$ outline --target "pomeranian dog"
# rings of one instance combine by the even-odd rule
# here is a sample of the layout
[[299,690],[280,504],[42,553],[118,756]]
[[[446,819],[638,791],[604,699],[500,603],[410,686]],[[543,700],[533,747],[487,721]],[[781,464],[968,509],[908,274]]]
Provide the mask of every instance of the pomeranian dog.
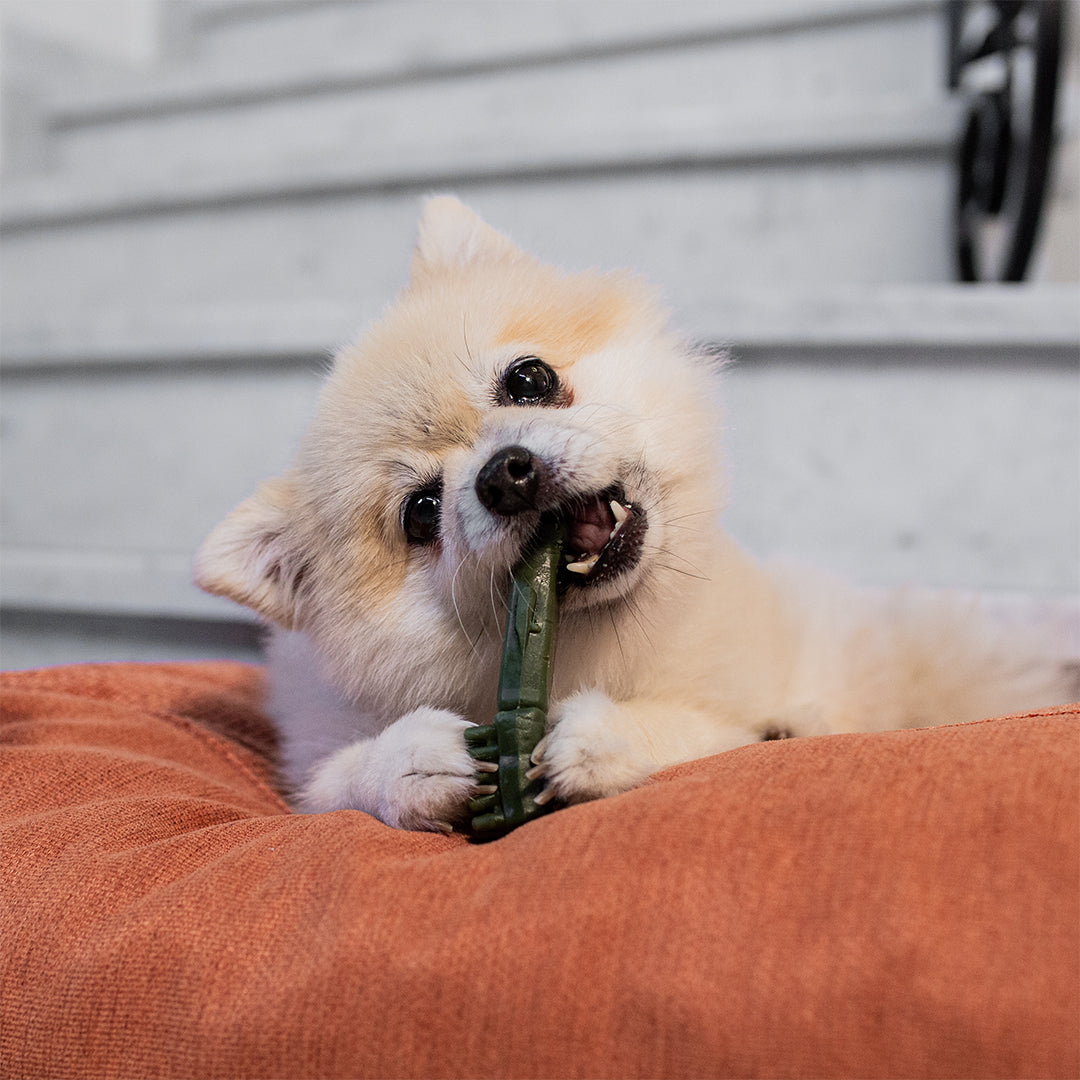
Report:
[[715,359],[675,335],[651,290],[629,273],[564,273],[529,256],[451,196],[438,196],[424,205],[407,285],[385,316],[337,357],[291,472],[265,483],[213,530],[196,557],[198,585],[249,606],[275,626],[268,647],[268,710],[281,729],[285,779],[303,810],[360,809],[395,827],[445,830],[465,820],[468,799],[494,789],[466,749],[465,729],[492,720],[511,572],[546,511],[562,516],[569,531],[569,554],[560,574],[560,625],[548,732],[535,755],[547,798],[571,803],[625,792],[663,767],[766,739],[974,720],[1065,700],[1066,684],[1058,666],[1019,655],[962,604],[925,593],[865,594],[824,576],[760,566],[723,533],[717,519],[723,499]]

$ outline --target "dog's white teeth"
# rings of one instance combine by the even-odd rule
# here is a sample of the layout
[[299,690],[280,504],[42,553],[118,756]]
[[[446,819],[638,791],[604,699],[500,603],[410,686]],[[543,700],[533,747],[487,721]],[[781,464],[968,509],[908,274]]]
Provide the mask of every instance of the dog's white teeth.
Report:
[[629,517],[629,511],[625,506],[616,500],[611,500],[609,504],[615,523],[614,527],[610,533],[608,542],[614,539],[624,526]]
[[568,571],[585,575],[589,574],[599,559],[599,553],[589,556],[585,559],[568,563],[566,567]]

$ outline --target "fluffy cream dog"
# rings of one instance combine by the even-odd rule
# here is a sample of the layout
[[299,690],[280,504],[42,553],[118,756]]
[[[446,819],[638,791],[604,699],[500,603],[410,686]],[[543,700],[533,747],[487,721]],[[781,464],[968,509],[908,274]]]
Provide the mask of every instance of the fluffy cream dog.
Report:
[[715,522],[723,497],[714,365],[673,333],[650,290],[628,274],[564,274],[521,251],[452,197],[436,197],[424,207],[408,285],[384,317],[338,357],[292,472],[266,483],[213,530],[196,559],[199,585],[248,605],[277,626],[269,646],[270,708],[283,734],[285,774],[304,810],[358,808],[405,829],[445,828],[462,820],[467,798],[489,788],[465,748],[464,729],[492,718],[510,571],[546,509],[570,521],[572,557],[560,576],[563,593],[550,729],[541,750],[548,795],[571,802],[623,792],[664,766],[769,738],[965,721],[1058,701],[1067,691],[1053,665],[1022,662],[955,603],[911,592],[871,598],[830,579],[762,567],[739,549]]

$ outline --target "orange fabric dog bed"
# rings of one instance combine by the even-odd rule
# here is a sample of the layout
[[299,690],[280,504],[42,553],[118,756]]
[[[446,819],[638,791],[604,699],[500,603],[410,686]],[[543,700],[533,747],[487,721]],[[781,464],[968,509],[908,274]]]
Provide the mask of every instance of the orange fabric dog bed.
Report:
[[673,769],[625,796],[560,811],[491,844],[392,830],[360,812],[292,816],[272,785],[272,731],[258,711],[259,668],[207,663],[81,666],[7,675],[3,682],[3,948],[0,1069],[5,1077],[1076,1077],[1080,1071],[1080,805],[1080,707],[961,726],[764,743]]

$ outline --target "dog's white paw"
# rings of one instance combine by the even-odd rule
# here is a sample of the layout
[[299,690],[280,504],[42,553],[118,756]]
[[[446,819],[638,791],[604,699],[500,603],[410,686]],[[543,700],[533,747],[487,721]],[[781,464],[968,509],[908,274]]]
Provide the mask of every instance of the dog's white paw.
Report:
[[463,733],[472,723],[444,710],[421,708],[401,718],[375,739],[381,772],[380,812],[378,816],[388,824],[407,829],[442,829],[463,818],[468,800],[479,793],[476,781],[477,763],[467,751]]
[[532,756],[537,764],[534,775],[544,775],[546,786],[537,801],[546,802],[553,798],[572,803],[614,795],[636,786],[655,769],[656,765],[640,757],[622,731],[627,719],[620,706],[600,691],[585,691],[566,699],[553,713],[553,725]]
[[468,799],[496,788],[477,783],[477,771],[482,769],[467,751],[463,733],[472,723],[446,710],[422,707],[398,719],[375,738],[353,744],[329,757],[317,770],[302,799],[308,808],[319,810],[347,807],[366,811],[391,826],[405,829],[451,831],[452,825],[465,819]]

